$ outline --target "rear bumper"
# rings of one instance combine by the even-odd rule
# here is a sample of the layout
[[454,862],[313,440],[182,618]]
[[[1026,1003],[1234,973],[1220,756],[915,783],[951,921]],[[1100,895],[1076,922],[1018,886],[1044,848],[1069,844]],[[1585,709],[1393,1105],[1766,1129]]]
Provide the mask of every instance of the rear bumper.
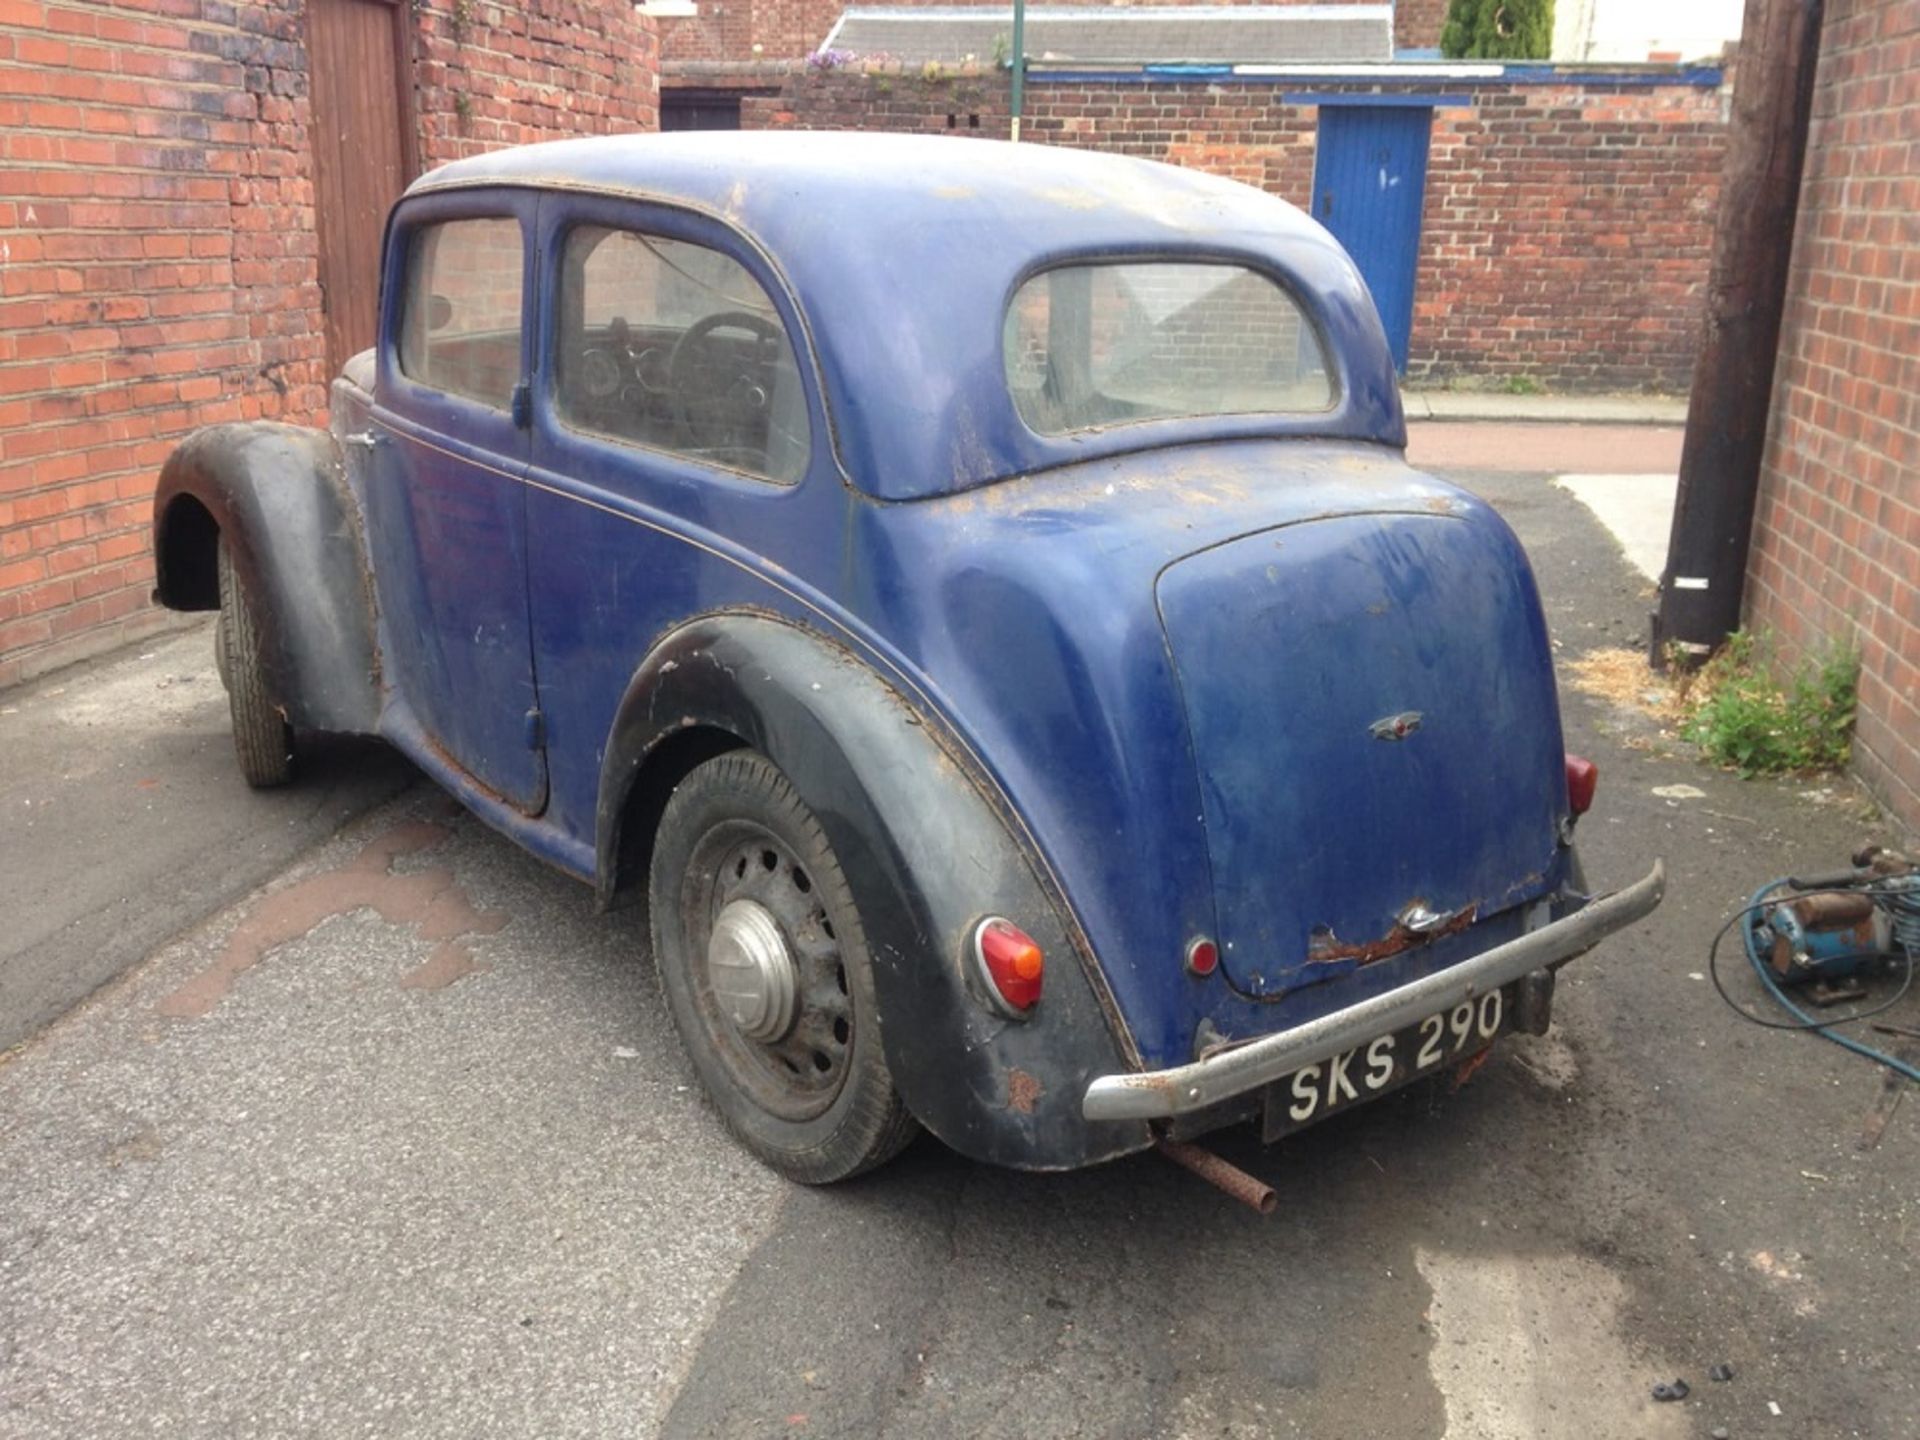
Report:
[[1662,901],[1665,881],[1663,862],[1656,861],[1649,873],[1635,884],[1593,901],[1574,914],[1414,982],[1287,1030],[1188,1064],[1161,1070],[1099,1076],[1088,1085],[1082,1104],[1084,1118],[1094,1121],[1160,1119],[1184,1115],[1263,1087],[1309,1065],[1322,1062],[1537,971],[1567,962],[1610,934],[1646,916]]

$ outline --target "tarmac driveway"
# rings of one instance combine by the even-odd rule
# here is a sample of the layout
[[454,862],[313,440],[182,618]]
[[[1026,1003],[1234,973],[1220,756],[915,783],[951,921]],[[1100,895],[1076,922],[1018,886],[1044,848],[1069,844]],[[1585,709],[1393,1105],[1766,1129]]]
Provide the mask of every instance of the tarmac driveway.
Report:
[[[1053,1437],[1466,1437],[1909,1436],[1920,1433],[1920,1122],[1913,1099],[1889,1116],[1881,1075],[1830,1045],[1741,1025],[1700,978],[1712,929],[1757,884],[1797,868],[1829,868],[1874,830],[1844,808],[1633,749],[1603,706],[1568,694],[1570,744],[1601,763],[1600,802],[1581,827],[1589,876],[1616,882],[1667,856],[1671,898],[1651,921],[1564,972],[1554,1032],[1506,1044],[1466,1088],[1414,1087],[1264,1151],[1243,1135],[1217,1146],[1280,1190],[1279,1212],[1262,1221],[1153,1156],[1069,1176],[1025,1176],[968,1164],[924,1140],[882,1173],[826,1192],[786,1186],[732,1148],[690,1087],[632,917],[595,918],[585,889],[548,872],[420,785],[377,808],[176,940],[0,1065],[0,1435],[243,1435]],[[1644,633],[1643,584],[1581,505],[1536,474],[1463,473],[1509,516],[1532,552],[1563,656]],[[1683,1375],[1692,1399],[1658,1406],[1648,1389]],[[1677,802],[1650,792],[1683,780],[1706,794]]]

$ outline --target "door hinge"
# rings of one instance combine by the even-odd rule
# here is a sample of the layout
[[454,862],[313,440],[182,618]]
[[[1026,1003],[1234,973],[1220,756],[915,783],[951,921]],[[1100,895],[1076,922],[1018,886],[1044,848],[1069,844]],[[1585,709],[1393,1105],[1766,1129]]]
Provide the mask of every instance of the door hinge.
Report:
[[546,743],[546,732],[543,712],[536,707],[526,712],[524,719],[524,728],[526,747],[531,750],[539,750],[544,748]]
[[531,400],[530,387],[527,382],[523,381],[516,384],[511,395],[511,419],[516,428],[525,429],[529,427],[531,422]]

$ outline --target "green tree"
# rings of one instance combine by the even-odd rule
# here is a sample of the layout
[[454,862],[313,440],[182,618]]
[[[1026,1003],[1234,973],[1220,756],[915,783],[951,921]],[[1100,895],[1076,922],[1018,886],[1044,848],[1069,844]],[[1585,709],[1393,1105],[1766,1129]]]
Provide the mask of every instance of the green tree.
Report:
[[1440,39],[1443,56],[1462,59],[1545,59],[1551,56],[1553,24],[1553,0],[1452,0]]

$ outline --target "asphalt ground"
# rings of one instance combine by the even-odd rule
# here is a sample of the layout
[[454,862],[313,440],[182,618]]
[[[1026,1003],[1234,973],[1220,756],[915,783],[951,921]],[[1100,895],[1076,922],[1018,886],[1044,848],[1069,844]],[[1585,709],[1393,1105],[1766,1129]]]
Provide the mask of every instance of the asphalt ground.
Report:
[[[1232,1133],[1215,1147],[1277,1187],[1281,1208],[1262,1220],[1151,1155],[1064,1177],[973,1166],[924,1139],[878,1175],[822,1192],[778,1182],[730,1145],[702,1102],[674,1042],[633,916],[595,917],[586,890],[546,870],[418,783],[251,882],[211,830],[184,846],[124,823],[130,801],[100,808],[85,862],[127,880],[130,934],[155,887],[138,867],[156,847],[239,888],[0,1064],[0,1434],[1024,1437],[1405,1437],[1910,1436],[1920,1433],[1920,1123],[1871,1066],[1817,1040],[1743,1025],[1702,979],[1711,932],[1763,880],[1838,863],[1862,839],[1891,837],[1837,786],[1741,781],[1664,750],[1633,715],[1567,691],[1569,745],[1601,763],[1600,801],[1580,830],[1589,877],[1622,882],[1665,855],[1670,898],[1651,920],[1564,971],[1553,1033],[1505,1043],[1467,1086],[1415,1086],[1268,1149]],[[1647,586],[1580,502],[1527,469],[1450,471],[1498,505],[1528,543],[1561,658],[1643,635]],[[117,700],[119,749],[154,743],[186,773],[223,757],[218,707],[171,708],[134,687]],[[51,880],[11,926],[83,964],[87,930],[50,924],[37,906],[64,901]],[[273,829],[247,795],[209,792],[190,807],[240,813],[197,823]],[[1553,470],[1625,469],[1604,433],[1553,457]],[[1517,463],[1525,447],[1487,432],[1463,463]],[[8,826],[5,874],[69,841],[27,844]],[[84,703],[112,666],[63,678],[67,703]],[[112,769],[73,783],[68,803],[123,787]],[[392,762],[367,749],[340,764],[353,784]],[[1682,1376],[1687,1401],[1656,1404],[1650,1386]],[[27,782],[3,749],[0,795]]]
[[375,742],[329,737],[309,747],[300,787],[271,793],[249,792],[233,763],[225,693],[212,666],[212,626],[156,636],[107,660],[0,693],[0,874],[5,880],[5,920],[0,925],[0,1053],[22,1040],[173,935],[268,880],[356,815],[400,792],[417,774],[401,757]]

